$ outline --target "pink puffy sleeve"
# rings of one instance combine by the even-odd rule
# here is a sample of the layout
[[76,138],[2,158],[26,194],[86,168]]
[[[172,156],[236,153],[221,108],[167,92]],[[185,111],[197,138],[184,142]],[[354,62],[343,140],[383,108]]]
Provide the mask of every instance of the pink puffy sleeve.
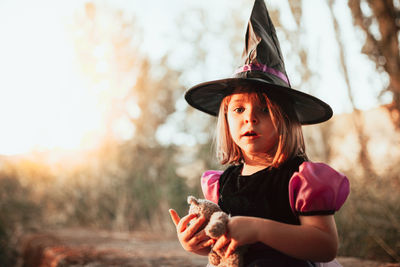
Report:
[[346,176],[336,171],[329,166],[323,163],[304,162],[299,166],[299,171],[294,173],[289,182],[289,200],[293,212],[299,215],[315,215],[332,214],[342,206],[349,195],[350,189],[349,181]]
[[217,204],[218,204],[219,192],[219,179],[223,171],[217,171],[212,170],[204,172],[201,178],[201,187],[205,198]]

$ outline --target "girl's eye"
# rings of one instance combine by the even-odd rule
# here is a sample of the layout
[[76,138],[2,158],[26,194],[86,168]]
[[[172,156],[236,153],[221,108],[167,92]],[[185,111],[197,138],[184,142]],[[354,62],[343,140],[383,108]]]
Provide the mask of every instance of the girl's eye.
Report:
[[242,107],[237,107],[239,108],[235,108],[234,111],[234,112],[239,113],[240,113],[244,112],[244,108]]

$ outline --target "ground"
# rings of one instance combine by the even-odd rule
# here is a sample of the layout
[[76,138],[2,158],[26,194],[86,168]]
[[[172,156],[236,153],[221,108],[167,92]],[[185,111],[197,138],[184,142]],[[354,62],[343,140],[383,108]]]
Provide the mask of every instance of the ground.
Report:
[[[204,267],[207,263],[207,257],[199,256],[184,251],[180,245],[176,238],[157,233],[146,233],[142,232],[124,233],[111,232],[80,229],[65,229],[62,230],[31,234],[24,236],[21,240],[21,258],[18,265],[25,267],[71,267],[104,267],[108,266],[147,267],[167,267],[171,266],[188,267]],[[345,267],[400,267],[400,264],[385,264],[377,262],[365,261],[354,258],[338,258],[339,262]]]

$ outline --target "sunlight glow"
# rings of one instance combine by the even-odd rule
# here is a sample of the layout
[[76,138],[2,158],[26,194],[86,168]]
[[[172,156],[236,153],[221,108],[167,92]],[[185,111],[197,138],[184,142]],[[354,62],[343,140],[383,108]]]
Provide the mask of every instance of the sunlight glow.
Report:
[[[57,149],[75,150],[92,148],[98,144],[105,133],[103,120],[108,109],[109,100],[104,102],[104,98],[110,98],[110,92],[103,92],[110,89],[108,84],[101,83],[96,85],[88,81],[81,72],[74,44],[65,22],[59,14],[48,8],[33,8],[18,9],[8,2],[9,11],[15,8],[15,12],[1,12],[0,31],[3,35],[0,47],[0,72],[3,76],[0,80],[0,154],[7,155],[19,154],[35,151]],[[131,137],[135,130],[124,123],[119,122],[116,131],[124,139]],[[96,66],[96,72],[103,73],[108,72],[110,67],[106,60],[98,60]],[[93,56],[99,59],[104,58],[107,48],[100,45],[93,52]],[[103,86],[104,90],[99,90],[99,86]]]

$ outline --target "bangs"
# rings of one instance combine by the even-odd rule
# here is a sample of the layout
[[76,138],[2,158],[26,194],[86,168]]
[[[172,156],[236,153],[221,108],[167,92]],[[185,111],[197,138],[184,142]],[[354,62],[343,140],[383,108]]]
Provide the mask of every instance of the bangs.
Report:
[[236,95],[240,94],[242,99],[246,101],[248,101],[255,105],[268,108],[269,111],[270,109],[270,105],[267,94],[263,91],[259,90],[251,90],[244,88],[239,88],[235,90],[233,94],[227,96],[222,100],[219,112],[219,114],[226,114],[228,110],[228,106],[233,96]]

